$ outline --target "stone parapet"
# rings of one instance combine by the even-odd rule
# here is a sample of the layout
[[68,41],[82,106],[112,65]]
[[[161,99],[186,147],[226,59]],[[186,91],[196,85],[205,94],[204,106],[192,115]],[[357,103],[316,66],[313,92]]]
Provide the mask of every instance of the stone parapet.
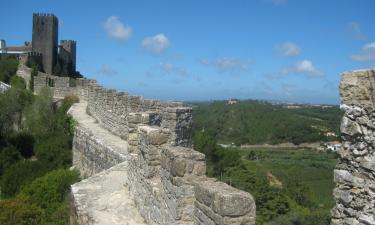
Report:
[[195,224],[204,225],[222,225],[229,224],[234,225],[251,224],[255,224],[256,212],[254,200],[252,196],[248,193],[234,188],[222,182],[219,182],[214,179],[205,179],[207,180],[202,180],[196,183],[195,190],[195,199],[196,197],[194,214]]

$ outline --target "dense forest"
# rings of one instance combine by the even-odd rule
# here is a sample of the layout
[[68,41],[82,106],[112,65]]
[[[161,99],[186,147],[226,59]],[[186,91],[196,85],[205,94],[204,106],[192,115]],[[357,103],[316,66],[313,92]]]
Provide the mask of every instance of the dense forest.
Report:
[[287,142],[297,144],[308,142],[312,142],[336,140],[337,138],[333,136],[326,136],[326,132],[333,132],[338,136],[341,113],[338,106],[326,107],[303,106],[299,108],[287,108],[282,105],[274,105],[268,102],[252,100],[245,100],[229,106],[226,101],[218,101],[193,104],[194,132],[203,132],[215,138],[219,143],[235,143],[236,145],[249,144],[262,144],[266,143],[271,144],[285,143]]
[[71,148],[74,121],[66,113],[70,106],[76,99],[72,97],[64,99],[59,108],[54,103],[50,92],[46,89],[41,95],[35,96],[30,91],[25,89],[26,85],[23,79],[15,76],[19,60],[12,58],[2,58],[0,62],[0,81],[11,84],[12,88],[0,95],[0,184],[1,191],[0,210],[0,224],[14,225],[51,224],[69,224],[69,204],[67,195],[71,184],[78,180],[78,172],[70,170],[72,157]]

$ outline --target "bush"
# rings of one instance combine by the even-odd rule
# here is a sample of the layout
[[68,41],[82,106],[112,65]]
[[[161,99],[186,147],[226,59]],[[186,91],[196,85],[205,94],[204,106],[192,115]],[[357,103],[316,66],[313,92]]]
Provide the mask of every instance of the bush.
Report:
[[1,196],[7,198],[12,197],[19,192],[22,186],[30,182],[39,176],[43,175],[45,170],[39,162],[35,161],[19,161],[14,164],[4,171],[1,182]]
[[43,217],[43,211],[28,198],[20,196],[20,197],[15,198],[7,200],[0,200],[0,224],[13,225],[40,225]]
[[56,132],[47,137],[43,140],[38,142],[35,147],[35,154],[38,161],[42,162],[45,168],[49,170],[60,168],[65,168],[70,166],[72,161],[71,142],[71,138],[63,134]]
[[27,185],[22,188],[21,194],[29,197],[32,201],[34,203],[46,211],[47,214],[50,215],[54,212],[60,208],[65,199],[66,195],[69,191],[70,185],[78,181],[78,174],[76,171],[72,171],[65,169],[60,169],[51,172],[43,176],[36,179],[31,183]]
[[10,85],[14,88],[22,89],[26,89],[26,84],[25,80],[21,77],[16,76],[12,76],[10,80]]
[[0,176],[12,165],[21,159],[21,155],[20,154],[14,146],[10,145],[1,150],[0,155]]
[[78,97],[74,95],[72,95],[68,96],[64,97],[64,98],[60,107],[58,111],[61,114],[66,114],[69,109],[74,103],[78,103],[79,102],[79,98]]

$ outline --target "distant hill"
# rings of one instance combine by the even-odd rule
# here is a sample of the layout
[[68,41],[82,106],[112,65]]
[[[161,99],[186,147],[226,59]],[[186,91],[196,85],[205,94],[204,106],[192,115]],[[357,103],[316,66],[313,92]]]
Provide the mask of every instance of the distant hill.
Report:
[[330,141],[338,139],[340,122],[342,114],[338,106],[320,106],[304,105],[276,104],[264,101],[248,100],[238,100],[234,103],[228,104],[228,101],[220,101],[193,103],[193,114],[194,122],[193,127],[194,133],[203,132],[216,138],[219,143],[235,143],[236,145],[247,144],[275,144],[289,142],[296,144],[307,142]]

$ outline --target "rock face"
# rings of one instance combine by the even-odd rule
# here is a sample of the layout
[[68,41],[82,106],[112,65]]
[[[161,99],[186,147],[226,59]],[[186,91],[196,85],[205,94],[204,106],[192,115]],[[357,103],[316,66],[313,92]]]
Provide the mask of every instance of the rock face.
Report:
[[8,90],[11,86],[7,84],[0,81],[0,94],[3,93]]
[[341,107],[345,113],[341,125],[342,150],[339,153],[340,157],[334,173],[334,179],[336,183],[336,187],[333,193],[336,200],[336,206],[331,210],[332,218],[331,224],[337,224],[354,225],[358,224],[375,225],[375,106],[374,101],[375,73],[374,69],[346,72],[342,76],[340,87]]
[[146,100],[138,96],[130,96],[126,93],[104,88],[92,80],[82,79],[77,79],[73,87],[68,79],[43,74],[39,74],[34,81],[36,93],[49,84],[53,84],[51,88],[56,98],[61,98],[68,95],[76,95],[80,97],[80,102],[73,105],[68,113],[74,118],[77,123],[73,140],[73,164],[80,172],[84,180],[72,186],[72,223],[83,224],[161,224],[165,225],[178,224],[230,224],[236,225],[255,224],[255,215],[256,211],[254,199],[249,193],[238,190],[226,184],[205,176],[206,170],[205,155],[192,149],[191,131],[192,127],[192,108],[183,107],[181,103]]

